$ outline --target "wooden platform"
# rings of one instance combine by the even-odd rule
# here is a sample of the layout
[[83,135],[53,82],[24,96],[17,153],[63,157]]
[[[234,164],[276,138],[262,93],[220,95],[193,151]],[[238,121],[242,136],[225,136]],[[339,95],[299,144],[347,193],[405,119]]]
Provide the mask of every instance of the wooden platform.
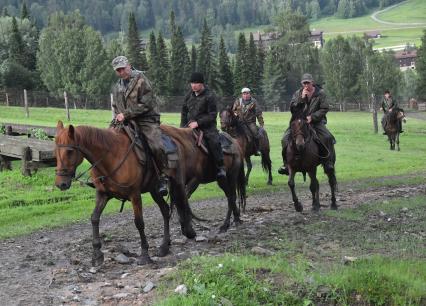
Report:
[[37,171],[37,168],[54,166],[56,165],[55,152],[55,143],[50,140],[41,140],[33,138],[12,136],[0,135],[0,170],[11,169],[11,165],[10,161],[15,160],[22,160],[22,166],[21,168],[23,175],[31,175],[31,171]]
[[40,129],[44,131],[47,135],[49,138],[53,138],[55,136],[56,132],[56,128],[52,127],[41,126],[33,125],[20,124],[10,123],[1,123],[0,125],[4,127],[5,133],[7,135],[11,135],[15,136],[20,135],[27,135],[28,137],[32,137],[34,133],[34,131],[36,131]]

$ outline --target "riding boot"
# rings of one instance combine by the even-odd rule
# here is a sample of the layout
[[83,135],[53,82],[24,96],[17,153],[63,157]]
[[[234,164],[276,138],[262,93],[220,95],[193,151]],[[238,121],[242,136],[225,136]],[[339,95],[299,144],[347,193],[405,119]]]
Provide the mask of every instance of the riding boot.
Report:
[[168,195],[168,177],[163,173],[161,173],[159,177],[158,188],[158,193],[163,197]]
[[278,173],[282,175],[289,175],[289,170],[287,166],[286,155],[286,146],[285,146],[282,151],[283,162],[283,166],[282,166],[278,169]]
[[260,148],[259,144],[259,140],[256,136],[254,139],[255,150],[255,154],[253,155],[258,156],[260,156],[260,153],[259,148]]

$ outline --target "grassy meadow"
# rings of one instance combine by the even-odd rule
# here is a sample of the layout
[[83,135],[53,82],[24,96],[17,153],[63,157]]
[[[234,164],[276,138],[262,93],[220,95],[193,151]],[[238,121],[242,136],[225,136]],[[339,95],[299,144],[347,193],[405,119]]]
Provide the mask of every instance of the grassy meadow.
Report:
[[[328,115],[329,122],[328,126],[337,139],[336,151],[337,155],[336,169],[339,182],[354,182],[386,176],[393,176],[426,171],[426,125],[422,120],[410,119],[401,138],[401,152],[390,152],[385,136],[373,133],[372,117],[370,113],[354,112],[343,113],[333,112]],[[54,187],[54,168],[41,169],[31,177],[24,177],[20,174],[19,162],[14,162],[14,171],[0,172],[0,238],[5,238],[25,234],[40,228],[49,228],[83,220],[88,220],[94,205],[94,190],[74,182],[70,190],[63,192]],[[247,193],[287,190],[287,177],[278,175],[276,171],[282,162],[280,140],[289,120],[289,113],[265,113],[265,126],[271,142],[271,157],[273,165],[274,186],[266,186],[267,175],[261,171],[260,157],[253,157],[253,166]],[[57,120],[62,120],[68,125],[64,110],[52,108],[44,109],[30,108],[30,118],[26,118],[22,108],[14,107],[0,107],[0,122],[10,122],[52,126],[56,125]],[[99,110],[71,110],[71,123],[75,125],[87,124],[99,127],[106,127],[110,121],[111,115],[109,111]],[[215,183],[206,185],[202,185],[194,194],[192,200],[224,196]],[[179,114],[167,113],[162,115],[162,123],[178,125]],[[106,213],[117,212],[121,203],[113,199],[106,209]],[[144,195],[142,200],[148,205],[152,203],[150,196]],[[326,176],[319,170],[320,183],[326,183]],[[79,167],[81,171],[88,168],[90,164],[86,162]],[[300,186],[302,179],[300,174],[297,178]]]
[[378,14],[377,17],[381,20],[389,22],[400,23],[426,23],[426,2],[423,0],[410,0],[399,6],[385,12]]

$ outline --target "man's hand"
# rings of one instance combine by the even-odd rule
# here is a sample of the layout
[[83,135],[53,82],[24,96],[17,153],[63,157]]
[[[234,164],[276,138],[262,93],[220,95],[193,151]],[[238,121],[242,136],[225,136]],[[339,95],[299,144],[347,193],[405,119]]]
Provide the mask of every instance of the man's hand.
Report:
[[302,92],[302,98],[304,98],[308,96],[309,92],[310,91],[306,88],[304,88]]
[[115,119],[119,122],[120,122],[124,121],[125,117],[124,119],[124,114],[123,113],[119,113],[116,117]]
[[307,122],[309,125],[312,121],[312,117],[311,116],[307,116],[306,118],[307,120]]
[[390,107],[389,112],[392,112],[393,109],[391,108]]
[[194,129],[198,127],[198,123],[195,121],[193,121],[189,123],[188,126],[193,129]]

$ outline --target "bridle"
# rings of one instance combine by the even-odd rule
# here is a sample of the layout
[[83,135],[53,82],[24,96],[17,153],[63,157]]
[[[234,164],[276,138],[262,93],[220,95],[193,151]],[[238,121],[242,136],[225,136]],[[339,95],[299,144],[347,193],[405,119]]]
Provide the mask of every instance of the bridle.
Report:
[[[78,145],[55,144],[57,148],[63,148],[68,149],[75,150],[82,155],[76,158],[77,161],[81,156],[85,158],[91,163],[90,167],[76,176],[75,173],[76,166],[74,170],[70,170],[66,168],[56,170],[56,175],[58,176],[67,177],[75,181],[79,181],[92,187],[93,183],[89,182],[89,176],[85,182],[79,180],[82,176],[92,169],[97,167],[101,171],[98,166],[105,156],[106,156],[107,150],[101,158],[94,162],[92,156],[90,152],[84,148]],[[104,175],[94,178],[94,180],[99,180],[102,184],[107,178],[115,185],[121,188],[130,188],[134,184],[127,185],[123,185],[116,182],[111,178],[118,170],[121,167],[135,145],[135,140],[133,139],[126,153],[123,158],[120,162],[108,175]],[[76,161],[72,164],[75,165]],[[61,163],[63,164],[62,158]]]

